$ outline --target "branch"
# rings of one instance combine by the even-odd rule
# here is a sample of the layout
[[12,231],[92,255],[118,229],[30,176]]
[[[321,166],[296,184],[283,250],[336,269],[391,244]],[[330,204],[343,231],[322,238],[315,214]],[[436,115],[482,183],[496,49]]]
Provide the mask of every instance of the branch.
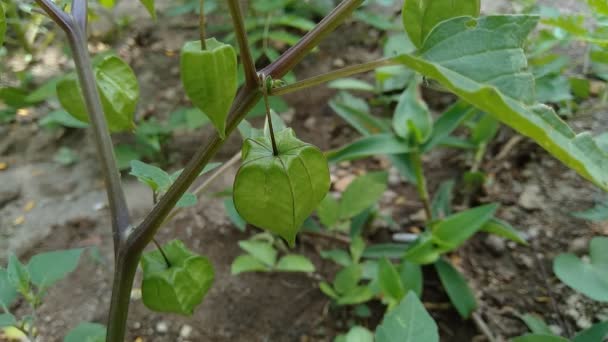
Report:
[[78,24],[81,30],[86,33],[87,27],[87,21],[88,17],[87,12],[88,0],[72,0],[72,15],[74,19]]
[[246,84],[250,86],[258,85],[259,81],[255,65],[249,45],[243,17],[240,5],[239,0],[227,0],[233,22],[235,33],[239,46],[241,61],[243,65],[245,74]]
[[339,5],[310,31],[295,45],[290,48],[275,61],[261,71],[261,74],[270,76],[274,79],[280,79],[291,70],[313,49],[329,34],[335,30],[364,0],[343,0]]
[[[92,68],[87,46],[87,40],[86,35],[77,21],[54,5],[50,0],[35,0],[66,33],[72,51],[77,73],[94,134],[96,146],[101,163],[109,205],[112,216],[112,225],[115,256],[120,246],[126,239],[127,231],[130,225],[130,218],[117,166],[114,155],[112,143]],[[77,6],[76,10],[80,14],[83,6]],[[84,0],[75,0],[76,3]]]
[[338,79],[373,70],[380,67],[399,64],[394,58],[384,58],[378,60],[347,67],[316,76],[291,84],[285,86],[272,89],[270,95],[277,96],[286,94],[307,88],[315,86]]

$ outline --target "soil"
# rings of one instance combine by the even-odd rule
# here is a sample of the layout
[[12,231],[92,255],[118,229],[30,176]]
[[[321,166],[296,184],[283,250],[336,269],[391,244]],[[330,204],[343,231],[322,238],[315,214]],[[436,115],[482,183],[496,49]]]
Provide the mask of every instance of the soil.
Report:
[[[479,300],[479,315],[500,342],[527,331],[517,315],[533,312],[543,316],[555,331],[569,334],[608,318],[608,307],[588,300],[560,283],[551,271],[553,257],[568,250],[583,255],[592,236],[608,235],[607,223],[590,224],[569,214],[592,206],[602,193],[525,138],[510,148],[516,134],[503,127],[482,165],[493,181],[473,198],[474,203],[501,202],[500,217],[514,225],[526,236],[531,246],[525,247],[480,233],[449,258],[464,271]],[[105,192],[89,131],[61,129],[51,131],[39,127],[35,120],[58,106],[57,102],[33,109],[28,118],[0,127],[0,162],[7,166],[0,171],[0,262],[11,252],[25,260],[39,252],[86,246],[93,248],[74,273],[50,290],[39,312],[40,341],[61,341],[64,333],[81,321],[105,322],[109,305],[113,255]],[[221,197],[204,197],[196,207],[185,210],[158,233],[159,242],[180,239],[194,250],[209,257],[216,268],[215,285],[192,317],[158,314],[146,309],[140,300],[139,274],[132,295],[127,341],[329,341],[354,322],[374,328],[384,308],[377,302],[371,305],[375,315],[366,320],[357,319],[345,309],[334,308],[318,288],[318,279],[331,276],[337,267],[317,256],[318,248],[331,248],[331,243],[304,236],[295,251],[310,256],[317,268],[315,275],[257,274],[230,275],[230,264],[241,252],[236,241],[248,238],[254,230],[239,232],[226,217]],[[154,99],[153,103],[141,103],[137,115],[161,117],[186,102],[179,81],[177,52],[184,41],[197,38],[196,26],[190,26],[180,18],[163,20],[153,25],[135,2],[122,2],[118,11],[133,13],[132,29],[118,35],[112,46],[136,69],[143,99]],[[285,97],[292,109],[283,115],[302,139],[328,150],[358,137],[326,104],[335,92],[323,86]],[[335,33],[295,71],[300,79],[343,65],[371,60],[381,55],[367,27],[350,22]],[[439,326],[443,342],[486,341],[473,321],[459,319],[431,268],[425,269],[425,293],[422,299]],[[394,176],[393,169],[389,188],[380,205],[404,231],[421,224],[415,188]],[[451,151],[439,150],[424,159],[432,193],[442,181],[459,176],[470,167],[468,158],[455,156]],[[209,136],[212,129],[208,127],[172,138],[167,147],[171,159],[182,165]],[[569,122],[578,130],[606,131],[608,107],[593,99],[585,105],[591,114],[577,116]],[[125,188],[133,218],[141,219],[151,208],[151,193],[125,173]],[[387,166],[387,159],[375,158],[364,162],[344,163],[331,168],[333,184],[366,170]],[[34,69],[35,77],[47,77],[70,67],[70,63],[53,49]],[[80,161],[68,167],[58,165],[51,158],[62,145],[77,151]],[[230,138],[216,158],[225,161],[240,149],[240,138]],[[215,181],[211,192],[230,188],[235,172],[235,167]],[[107,36],[108,31],[102,22],[93,28],[93,36]],[[503,10],[509,2],[491,2],[486,11]],[[390,236],[380,223],[371,239]],[[426,93],[436,103],[444,103],[443,94]],[[26,303],[20,302],[13,309],[26,314]],[[564,8],[577,10],[576,4],[564,0]],[[93,51],[109,47],[96,42],[92,47]],[[463,190],[458,188],[456,202],[462,201]],[[159,2],[161,12],[170,2]]]

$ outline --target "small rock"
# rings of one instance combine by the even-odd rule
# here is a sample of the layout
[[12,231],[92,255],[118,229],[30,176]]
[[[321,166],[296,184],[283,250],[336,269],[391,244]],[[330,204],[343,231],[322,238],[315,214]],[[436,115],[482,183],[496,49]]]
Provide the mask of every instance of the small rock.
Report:
[[398,170],[396,168],[392,167],[389,170],[389,174],[388,181],[389,185],[395,186],[400,184],[401,182],[401,177]]
[[522,255],[519,255],[519,260],[521,264],[525,267],[529,269],[531,269],[535,266],[535,262],[534,261],[530,256],[524,254],[520,254]]
[[163,321],[159,321],[156,325],[155,328],[156,332],[161,333],[167,333],[169,329],[169,326],[167,322]]
[[418,222],[422,222],[426,221],[426,213],[424,209],[420,209],[419,211],[409,216],[409,218],[411,221]]
[[535,184],[526,185],[518,200],[518,204],[522,207],[530,210],[535,209],[539,209],[543,207],[543,202],[544,200],[540,193],[541,190],[539,186]]
[[188,338],[191,334],[193,330],[194,329],[190,326],[186,324],[187,325],[183,325],[180,330],[180,337],[184,338]]
[[494,255],[499,256],[503,254],[506,249],[506,243],[504,239],[495,235],[489,235],[484,241],[485,244],[490,250]]
[[317,122],[316,118],[313,116],[311,116],[307,118],[304,123],[304,127],[308,129],[309,130],[314,131],[318,128],[316,126]]
[[137,330],[141,328],[141,323],[137,321],[133,323],[132,327]]
[[585,253],[588,249],[589,241],[587,237],[578,237],[571,241],[568,248],[569,251],[576,254],[580,254]]
[[344,60],[340,58],[338,58],[333,61],[333,66],[339,68],[341,68],[345,66],[346,64]]
[[576,321],[577,326],[582,330],[582,329],[586,329],[592,326],[592,323],[590,319],[586,317],[582,316],[584,317],[581,317],[577,320]]
[[341,178],[336,181],[334,185],[335,190],[342,192],[346,189],[355,178],[355,176],[351,174]]
[[563,332],[563,328],[558,325],[552,324],[548,326],[550,327],[549,328],[553,334],[560,336]]

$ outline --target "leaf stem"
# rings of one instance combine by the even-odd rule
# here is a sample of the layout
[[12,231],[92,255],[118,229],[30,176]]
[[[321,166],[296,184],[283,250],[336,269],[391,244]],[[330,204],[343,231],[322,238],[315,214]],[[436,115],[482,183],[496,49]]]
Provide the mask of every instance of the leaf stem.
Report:
[[240,52],[241,61],[244,69],[246,84],[250,86],[258,84],[259,80],[254,62],[249,45],[247,34],[244,23],[244,20],[239,0],[227,0],[231,16],[233,20],[233,25],[238,43]]
[[357,65],[347,67],[336,70],[320,75],[316,76],[281,87],[271,89],[270,95],[277,96],[286,94],[312,87],[338,79],[348,77],[357,74],[366,72],[385,66],[395,65],[400,63],[393,57],[389,58],[385,58]]
[[425,213],[428,221],[433,220],[430,198],[428,191],[426,178],[424,172],[420,151],[416,149],[416,150],[411,152],[410,156],[415,175],[416,176],[417,190],[420,198],[423,203]]
[[203,51],[207,49],[206,42],[205,21],[204,0],[200,0],[200,4],[199,23],[199,33],[201,45],[201,50],[204,50]]
[[161,254],[167,266],[167,268],[171,268],[171,264],[169,260],[162,247],[157,241],[157,240],[153,238],[152,241]]
[[271,111],[268,98],[268,94],[272,86],[272,79],[269,77],[265,77],[262,81],[262,91],[265,105],[266,113],[266,119],[268,124],[269,132],[271,138],[271,142],[274,156],[278,156],[279,154],[278,149],[276,143],[272,120]]

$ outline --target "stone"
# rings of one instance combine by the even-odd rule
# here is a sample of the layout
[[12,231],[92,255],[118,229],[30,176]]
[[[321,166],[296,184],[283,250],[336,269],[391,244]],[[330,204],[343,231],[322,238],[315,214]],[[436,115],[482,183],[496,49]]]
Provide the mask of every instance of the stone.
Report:
[[523,208],[530,210],[536,209],[540,209],[544,206],[543,202],[544,200],[540,193],[541,191],[540,187],[536,184],[529,184],[524,187],[524,189],[519,198],[518,203]]
[[163,321],[159,321],[156,325],[155,328],[156,332],[161,333],[167,333],[169,329],[169,326],[167,322]]

